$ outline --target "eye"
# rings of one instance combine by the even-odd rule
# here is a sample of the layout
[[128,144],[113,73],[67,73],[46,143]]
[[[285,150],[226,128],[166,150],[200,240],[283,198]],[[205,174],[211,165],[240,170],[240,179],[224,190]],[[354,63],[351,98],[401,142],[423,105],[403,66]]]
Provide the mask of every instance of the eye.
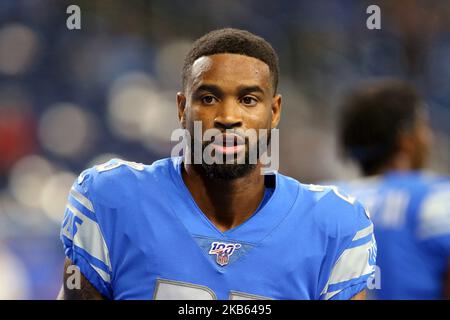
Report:
[[242,103],[247,106],[255,106],[258,102],[259,101],[255,98],[251,96],[245,96],[241,99],[241,103]]
[[202,103],[206,105],[213,105],[216,101],[217,103],[217,99],[214,96],[210,95],[206,95],[208,96],[203,96],[201,99]]

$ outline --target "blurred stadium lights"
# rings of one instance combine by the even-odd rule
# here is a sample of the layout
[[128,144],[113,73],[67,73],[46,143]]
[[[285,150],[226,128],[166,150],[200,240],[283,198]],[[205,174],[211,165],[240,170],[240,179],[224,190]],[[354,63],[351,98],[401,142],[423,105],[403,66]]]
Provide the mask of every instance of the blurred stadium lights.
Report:
[[108,118],[110,126],[114,133],[125,140],[138,141],[142,136],[140,128],[140,123],[147,108],[151,105],[155,90],[155,86],[153,80],[147,75],[143,73],[130,73],[122,76],[115,80],[109,91]]
[[68,191],[76,178],[76,174],[66,171],[62,171],[50,176],[46,181],[42,188],[40,200],[40,205],[43,212],[45,214],[56,223],[60,224],[63,219],[67,196]]
[[[9,178],[9,190],[16,204],[5,196],[0,201],[0,207],[4,207],[7,205],[9,211],[15,212],[24,221],[29,219],[29,224],[38,223],[48,224],[48,219],[52,220],[56,224],[60,224],[63,217],[68,191],[76,178],[75,174],[71,172],[62,170],[45,158],[38,155],[31,155],[21,159],[15,164],[11,170]],[[25,215],[28,219],[23,219]]]
[[30,28],[20,24],[14,23],[3,26],[0,30],[0,72],[9,75],[19,75],[28,70],[34,59],[39,49],[39,39],[36,33]]
[[184,58],[192,46],[192,41],[185,39],[180,39],[178,40],[171,41],[161,47],[157,53],[155,60],[156,76],[165,87],[174,88],[181,89],[181,71],[183,66]]
[[[0,192],[0,241],[13,237],[17,234],[21,226],[30,224],[30,219],[32,224],[36,219],[30,218],[30,216],[34,217],[38,215],[33,212],[39,211],[36,209],[32,209],[21,204],[12,196],[10,191],[7,189]],[[39,226],[34,225],[33,228],[35,231]],[[30,213],[31,210],[33,213]]]
[[0,175],[7,172],[10,167],[20,158],[34,151],[37,147],[35,129],[36,125],[36,121],[32,111],[32,104],[28,96],[28,92],[21,86],[17,85],[4,85],[0,87]]
[[19,203],[25,206],[30,207],[39,208],[41,196],[43,190],[42,186],[46,180],[50,178],[55,171],[54,166],[49,161],[42,157],[37,155],[32,155],[23,158],[16,163],[12,168],[10,172],[9,186],[13,196]]
[[45,112],[39,122],[39,138],[42,146],[54,154],[68,158],[80,158],[92,147],[96,137],[96,129],[95,121],[91,114],[84,110],[79,106],[72,103],[61,103],[50,106]]
[[29,281],[27,278],[26,269],[23,263],[13,255],[9,251],[6,247],[0,244],[0,291],[0,300],[6,300],[25,299],[29,298]]
[[173,130],[179,127],[177,111],[175,100],[174,92],[170,91],[154,94],[154,99],[152,103],[145,111],[144,116],[140,124],[140,127],[142,134],[141,144],[152,151],[162,155],[166,155],[170,154],[170,149],[171,145],[170,138]]
[[[167,94],[160,93],[153,80],[149,75],[138,72],[134,72],[123,75],[116,80],[110,88],[108,110],[108,120],[112,131],[120,137],[127,140],[140,142],[145,146],[157,152],[166,153],[164,146],[169,145],[172,130],[178,127],[177,120],[177,112],[174,100],[173,93]],[[172,97],[172,102],[168,96]]]

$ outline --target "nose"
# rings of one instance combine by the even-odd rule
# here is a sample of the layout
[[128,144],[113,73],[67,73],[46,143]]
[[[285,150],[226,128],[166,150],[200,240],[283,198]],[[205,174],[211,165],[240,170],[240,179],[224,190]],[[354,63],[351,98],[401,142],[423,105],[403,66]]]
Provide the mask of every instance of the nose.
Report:
[[214,127],[222,130],[238,128],[242,126],[242,121],[240,109],[238,105],[232,101],[224,101],[217,109],[216,116],[214,120]]

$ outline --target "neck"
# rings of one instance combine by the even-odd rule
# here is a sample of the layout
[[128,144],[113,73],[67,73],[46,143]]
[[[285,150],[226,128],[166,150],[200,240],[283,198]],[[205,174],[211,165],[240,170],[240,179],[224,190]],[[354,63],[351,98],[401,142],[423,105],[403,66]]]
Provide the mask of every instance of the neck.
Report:
[[388,162],[383,166],[380,167],[376,172],[376,174],[382,174],[389,171],[409,171],[417,169],[413,164],[413,162],[409,156],[407,154],[403,153],[398,153]]
[[183,164],[182,177],[187,187],[198,206],[213,224],[221,231],[226,231],[239,225],[249,218],[255,212],[262,200],[264,195],[264,176],[260,172],[260,165],[257,166],[245,176],[237,179],[229,180],[211,179],[206,176],[200,166],[188,164]]

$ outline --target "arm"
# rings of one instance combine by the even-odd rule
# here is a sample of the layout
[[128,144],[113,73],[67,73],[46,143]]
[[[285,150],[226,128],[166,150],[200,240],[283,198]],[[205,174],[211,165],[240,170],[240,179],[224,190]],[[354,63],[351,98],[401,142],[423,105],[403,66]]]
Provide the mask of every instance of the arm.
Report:
[[104,213],[101,209],[95,206],[96,194],[101,191],[97,190],[93,185],[95,172],[90,169],[82,173],[72,186],[69,192],[67,204],[65,209],[63,222],[61,226],[60,236],[64,249],[64,253],[66,257],[63,276],[64,282],[59,298],[64,299],[98,299],[102,296],[108,299],[113,299],[111,282],[112,272],[111,262],[109,258],[109,249],[106,243],[104,233],[106,229],[102,225],[101,218]]
[[366,290],[362,291],[351,298],[351,300],[366,300],[366,291],[364,291]]
[[106,298],[101,295],[84,276],[80,271],[80,284],[79,289],[70,289],[67,285],[71,279],[68,279],[72,276],[72,272],[68,272],[68,268],[73,265],[70,259],[66,258],[65,260],[64,269],[63,284],[61,289],[58,295],[57,300],[105,300]]
[[447,272],[444,281],[444,295],[443,293],[444,299],[450,300],[450,260],[449,263],[447,267]]
[[351,212],[343,210],[346,215],[341,215],[348,220],[343,220],[341,228],[347,230],[338,243],[339,249],[334,251],[337,253],[331,257],[333,262],[327,269],[327,281],[320,295],[320,299],[327,300],[365,300],[368,280],[375,276],[376,265],[376,243],[373,232],[373,225],[367,212],[361,204],[355,202],[353,214]]

